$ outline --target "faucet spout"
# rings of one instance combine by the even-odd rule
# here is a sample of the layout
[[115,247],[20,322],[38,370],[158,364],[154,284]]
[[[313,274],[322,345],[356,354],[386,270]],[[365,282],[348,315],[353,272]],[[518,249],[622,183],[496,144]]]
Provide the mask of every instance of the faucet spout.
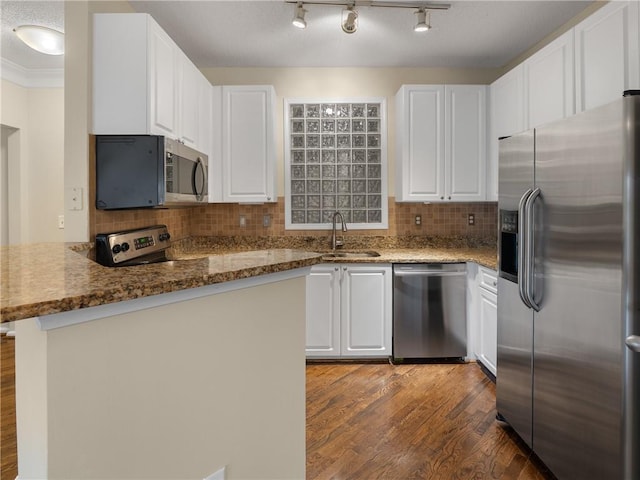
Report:
[[333,215],[333,221],[331,242],[331,246],[333,251],[335,251],[337,247],[340,247],[344,245],[344,240],[338,240],[336,232],[337,228],[337,220],[339,216],[341,223],[341,228],[342,232],[347,232],[347,227],[343,215],[337,210]]

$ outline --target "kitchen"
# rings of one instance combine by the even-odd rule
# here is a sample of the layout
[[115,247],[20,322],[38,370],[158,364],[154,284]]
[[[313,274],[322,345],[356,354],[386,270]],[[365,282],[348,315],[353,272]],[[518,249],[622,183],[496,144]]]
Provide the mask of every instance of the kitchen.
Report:
[[[261,206],[235,205],[230,209],[226,206],[211,205],[210,212],[194,212],[193,217],[186,220],[172,211],[155,211],[149,215],[154,219],[145,223],[165,223],[169,225],[172,233],[177,239],[188,233],[194,235],[244,235],[243,231],[236,221],[243,215],[248,222],[247,228],[262,235],[262,220],[266,215],[277,221],[273,227],[277,233],[283,232],[283,199],[278,204]],[[488,72],[483,72],[487,77],[480,76],[469,79],[470,72],[457,72],[461,76],[457,79],[454,72],[429,72],[429,78],[419,77],[425,72],[389,70],[385,72],[390,78],[380,75],[381,70],[356,69],[338,72],[328,69],[327,76],[340,74],[332,88],[323,87],[322,95],[330,97],[347,96],[359,96],[359,86],[365,83],[372,86],[371,92],[392,99],[399,85],[411,83],[422,84],[439,84],[472,83],[487,84],[499,76],[493,72],[494,77]],[[389,212],[396,211],[395,219],[404,219],[400,222],[389,222],[389,234],[419,234],[423,232],[415,224],[415,216],[420,214],[425,221],[431,217],[441,221],[442,234],[451,233],[446,227],[452,223],[454,235],[471,236],[482,229],[473,229],[465,222],[470,214],[475,214],[478,227],[496,230],[491,218],[495,218],[495,204],[483,207],[483,214],[478,213],[476,205],[449,206],[445,204],[440,205],[404,204],[389,204]],[[114,224],[118,229],[141,226],[133,213],[122,212],[111,216],[104,212],[90,212],[95,217],[79,220],[80,231],[96,222],[87,229],[92,232],[114,230]],[[294,76],[305,72],[279,72],[275,69],[265,69],[261,74],[260,83],[275,85],[277,93],[287,92],[287,96],[306,96],[310,94],[300,86],[303,79]],[[217,84],[241,84],[254,83],[249,79],[257,72],[245,71],[235,72],[224,69],[212,72],[211,81]],[[76,218],[82,211],[73,210],[65,213],[65,235],[69,241],[86,240],[85,233],[78,234]],[[64,147],[74,151],[87,151],[87,139],[71,135]],[[74,95],[73,99],[66,99],[68,107],[66,121],[73,123],[82,120],[83,116],[72,116],[68,113],[83,102],[82,95]],[[87,168],[86,164],[72,170],[65,168],[65,176],[83,175]],[[360,231],[350,230],[345,240],[356,247],[354,238],[364,234]],[[204,223],[199,215],[206,215],[211,213],[221,220],[214,225],[209,221]],[[282,73],[291,73],[290,88],[281,77]],[[82,181],[78,183],[72,178],[65,178],[66,185],[83,185]],[[373,87],[376,83],[372,78],[384,84],[379,94]],[[278,191],[282,192],[284,188],[281,183],[283,175],[278,175]],[[390,144],[394,129],[388,128]],[[75,155],[69,155],[65,161],[72,162]],[[81,193],[88,196],[88,188],[82,188]],[[82,80],[78,86],[77,92],[82,92]],[[388,100],[390,114],[394,103]],[[91,201],[85,198],[85,205],[92,205]],[[393,175],[390,161],[389,176]],[[74,12],[72,7],[68,15],[73,16]],[[73,34],[67,23],[68,34]],[[193,224],[197,231],[191,230]],[[76,6],[80,11],[83,6]]]

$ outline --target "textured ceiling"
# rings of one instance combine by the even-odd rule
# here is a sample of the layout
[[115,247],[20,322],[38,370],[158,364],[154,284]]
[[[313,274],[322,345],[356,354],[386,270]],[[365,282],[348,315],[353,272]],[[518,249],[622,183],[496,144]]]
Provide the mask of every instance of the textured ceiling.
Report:
[[63,68],[64,64],[63,56],[51,56],[34,51],[17,38],[12,29],[19,25],[34,24],[48,27],[64,32],[64,1],[10,1],[0,0],[1,28],[0,47],[1,57],[28,69],[47,68]]
[[[308,28],[302,31],[291,26],[295,6],[279,0],[199,1],[131,1],[135,11],[150,13],[180,46],[198,67],[358,66],[437,67],[501,67],[576,15],[592,2],[588,1],[451,1],[451,10],[432,12],[432,31],[420,34],[412,31],[416,18],[411,9],[359,7],[359,29],[355,34],[347,35],[340,28],[341,7],[321,5],[305,5]],[[64,31],[64,3],[60,1],[9,1],[1,0],[2,21],[1,56],[27,68],[63,68],[63,58],[44,55],[31,50],[15,38],[12,29],[19,24],[36,23]]]

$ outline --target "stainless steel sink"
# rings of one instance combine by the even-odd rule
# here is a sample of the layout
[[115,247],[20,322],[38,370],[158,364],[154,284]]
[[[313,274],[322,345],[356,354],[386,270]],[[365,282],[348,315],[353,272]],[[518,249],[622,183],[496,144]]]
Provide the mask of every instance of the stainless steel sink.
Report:
[[364,251],[360,252],[333,252],[323,255],[324,257],[329,258],[369,258],[378,257],[381,255],[377,252],[373,251]]

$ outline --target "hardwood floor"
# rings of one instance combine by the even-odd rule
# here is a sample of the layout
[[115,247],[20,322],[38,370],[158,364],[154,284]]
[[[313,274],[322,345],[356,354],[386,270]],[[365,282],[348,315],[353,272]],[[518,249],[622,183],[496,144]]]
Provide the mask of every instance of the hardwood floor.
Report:
[[375,364],[309,364],[307,368],[307,479],[431,479],[445,480],[462,479],[547,480],[553,477],[527,450],[511,429],[498,425],[495,419],[495,386],[481,371],[476,364],[401,365]]
[[15,370],[14,351],[15,339],[12,337],[6,337],[4,334],[0,336],[0,479],[5,480],[12,480],[16,478],[17,474],[17,456],[15,412]]

